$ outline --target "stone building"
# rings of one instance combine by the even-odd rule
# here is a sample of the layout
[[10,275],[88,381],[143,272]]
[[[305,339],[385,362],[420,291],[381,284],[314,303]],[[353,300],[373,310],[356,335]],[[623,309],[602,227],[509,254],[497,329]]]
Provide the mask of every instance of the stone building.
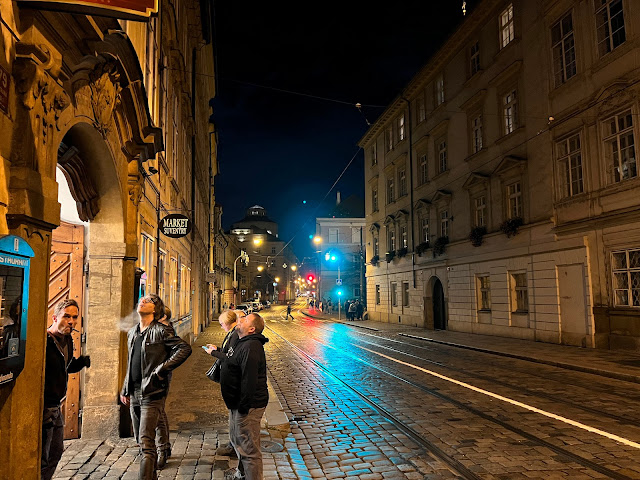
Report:
[[[209,3],[192,0],[177,2],[159,1],[159,14],[144,22],[123,21],[108,16],[60,11],[62,3],[47,11],[28,8],[28,2],[1,2],[0,75],[3,79],[0,106],[0,235],[11,234],[25,238],[35,253],[31,263],[25,369],[14,381],[0,385],[0,478],[39,478],[45,339],[52,306],[67,295],[78,300],[82,308],[81,336],[75,339],[77,351],[92,356],[92,367],[71,381],[66,411],[67,435],[88,438],[128,432],[127,413],[117,402],[126,367],[126,317],[132,312],[140,290],[158,291],[171,307],[180,333],[186,337],[196,335],[206,321],[209,225],[212,200],[211,184],[217,168],[209,102],[215,93]],[[157,219],[169,213],[183,213],[193,221],[189,236],[173,240],[157,234]],[[68,208],[70,199],[77,212],[77,221],[61,225],[61,202]]]
[[638,130],[640,3],[621,0],[526,0],[482,0],[360,140],[365,153],[368,306],[371,317],[382,321],[591,347],[640,349],[640,183],[635,147]]
[[[317,246],[319,283],[318,288],[318,298],[327,300],[331,299],[333,303],[351,299],[366,302],[364,287],[364,241],[366,237],[363,199],[352,196],[337,204],[328,217],[316,217],[316,236],[323,240]],[[339,273],[340,277],[337,283]]]
[[267,210],[257,204],[246,210],[246,214],[243,219],[232,224],[229,233],[235,237],[241,248],[247,252],[250,260],[249,277],[249,293],[248,298],[258,298],[265,300],[283,302],[295,298],[294,282],[296,275],[298,260],[287,242],[279,238],[278,224],[267,216]]

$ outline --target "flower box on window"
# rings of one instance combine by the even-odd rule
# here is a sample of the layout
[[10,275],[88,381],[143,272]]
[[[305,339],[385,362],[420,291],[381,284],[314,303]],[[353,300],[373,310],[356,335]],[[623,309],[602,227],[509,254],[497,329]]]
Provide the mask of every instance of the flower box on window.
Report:
[[416,246],[416,252],[418,255],[422,255],[430,246],[429,242],[422,242]]
[[391,262],[395,256],[395,251],[391,251],[386,253],[386,259],[387,263]]
[[406,247],[400,248],[402,249],[397,250],[396,254],[398,258],[401,258],[407,255],[408,251],[408,248]]
[[504,221],[500,226],[500,230],[509,238],[516,235],[518,233],[518,229],[525,223],[521,217],[514,217]]
[[437,238],[434,244],[433,249],[433,254],[434,258],[437,256],[442,255],[445,251],[446,250],[446,246],[449,242],[449,241],[448,237],[444,236],[442,236]]
[[484,236],[487,232],[486,226],[477,226],[472,229],[469,235],[469,239],[474,247],[478,247],[482,245]]
[[379,255],[374,255],[370,260],[371,265],[375,266],[379,263],[380,257],[379,259]]

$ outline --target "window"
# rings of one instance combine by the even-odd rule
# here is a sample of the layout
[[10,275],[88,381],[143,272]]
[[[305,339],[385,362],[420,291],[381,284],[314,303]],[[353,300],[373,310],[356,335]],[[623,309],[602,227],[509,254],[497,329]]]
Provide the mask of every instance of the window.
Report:
[[478,115],[472,119],[471,123],[472,139],[472,150],[474,154],[479,152],[483,147],[483,134],[482,115]]
[[139,266],[144,270],[146,274],[147,288],[153,283],[152,272],[153,267],[155,263],[153,259],[154,255],[154,239],[151,237],[144,234],[141,236],[140,249]]
[[614,115],[603,123],[604,131],[605,159],[611,172],[610,177],[612,182],[618,182],[637,176],[637,162],[635,156],[635,145],[633,129],[633,118],[630,110],[617,115]]
[[574,35],[572,21],[572,16],[570,12],[552,26],[551,35],[552,33],[552,50],[554,73],[555,86],[557,87],[561,85],[576,74],[576,59]]
[[449,219],[448,210],[445,210],[440,213],[440,236],[443,237],[448,237],[449,235]]
[[510,4],[500,15],[499,19],[500,31],[500,41],[501,49],[505,47],[515,39],[514,30],[513,5],[514,4]]
[[394,146],[393,141],[393,128],[390,124],[390,126],[388,126],[385,132],[385,143],[387,151],[392,151]]
[[328,242],[331,243],[338,243],[338,228],[330,228],[328,229],[329,233],[329,237]]
[[490,311],[491,309],[490,276],[488,275],[477,276],[477,286],[478,310],[485,311]]
[[474,222],[476,227],[486,226],[486,199],[484,195],[475,198],[474,201],[475,213]]
[[409,283],[407,282],[403,282],[403,306],[408,308],[409,304]]
[[396,247],[395,234],[395,230],[393,227],[389,226],[388,228],[387,249],[388,252],[392,252],[395,251]]
[[372,197],[372,211],[377,213],[378,209],[378,187],[376,187],[378,186],[372,187],[371,193]]
[[170,307],[173,312],[178,312],[177,296],[178,284],[178,263],[176,257],[171,257],[170,272],[170,293],[169,291],[170,299]]
[[581,154],[581,141],[579,133],[566,139],[557,143],[558,164],[559,166],[558,170],[560,175],[561,198],[567,198],[584,192],[583,182],[583,176]]
[[522,197],[521,186],[520,182],[516,182],[507,186],[507,203],[508,207],[507,218],[514,218],[518,217],[521,218],[523,217],[522,210]]
[[380,285],[375,285],[375,301],[376,305],[380,305]]
[[421,231],[421,241],[424,242],[429,243],[429,219],[427,218],[422,218],[421,221],[420,225]]
[[276,247],[271,247],[271,254],[276,254]]
[[391,203],[395,201],[394,180],[392,176],[390,176],[387,180],[387,204]]
[[419,181],[421,185],[427,183],[428,181],[428,171],[427,156],[428,155],[424,154],[420,156],[419,161]]
[[358,297],[360,297],[360,290],[359,286],[355,286],[353,289],[353,296],[357,298]]
[[166,267],[166,252],[160,250],[160,254],[158,264],[158,294],[163,301],[163,302],[168,304],[168,300],[165,296],[165,279],[166,271],[165,273]]
[[390,286],[391,292],[391,303],[393,307],[397,307],[397,283],[393,282],[392,282]]
[[602,56],[608,53],[625,42],[626,38],[622,0],[596,0],[596,13],[595,11],[599,54]]
[[399,186],[398,197],[402,196],[407,195],[407,191],[406,170],[403,168],[398,171],[398,182]]
[[374,143],[370,148],[371,165],[373,166],[377,164],[377,145]]
[[479,42],[476,41],[471,47],[469,52],[470,66],[469,64],[470,72],[470,76],[472,76],[479,72],[480,68],[480,61]]
[[405,116],[403,113],[398,119],[398,142],[403,141],[405,138]]
[[407,227],[408,226],[404,225],[400,227],[401,245],[402,248],[408,248],[408,242]]
[[444,78],[441,73],[435,80],[435,101],[436,107],[444,103],[445,99],[444,82]]
[[612,275],[614,295],[614,306],[636,307],[640,307],[640,248],[612,252]]
[[503,96],[503,110],[504,130],[504,134],[506,135],[513,132],[518,127],[517,94],[516,90],[514,89]]
[[510,273],[511,279],[512,309],[513,313],[528,313],[528,294],[526,273]]
[[[359,227],[352,227],[351,230],[351,243],[355,244],[359,244],[361,239],[361,228]],[[355,259],[355,254],[354,257]]]
[[423,96],[419,96],[416,102],[417,104],[417,122],[419,123],[425,120],[426,118],[426,110],[425,97]]
[[437,142],[438,160],[438,173],[444,173],[447,169],[447,143],[445,137]]
[[377,234],[373,236],[373,255],[379,257],[379,238]]

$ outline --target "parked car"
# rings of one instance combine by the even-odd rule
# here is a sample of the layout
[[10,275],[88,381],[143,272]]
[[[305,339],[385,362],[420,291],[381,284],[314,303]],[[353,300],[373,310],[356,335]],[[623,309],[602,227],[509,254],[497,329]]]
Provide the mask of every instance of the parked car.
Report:
[[259,311],[263,309],[263,307],[261,303],[257,301],[253,301],[255,302],[251,302],[253,307],[254,311]]
[[242,303],[238,305],[237,304],[236,309],[241,310],[243,310],[247,315],[253,312],[253,307],[251,304],[247,303]]
[[264,309],[269,309],[271,306],[271,302],[267,300],[263,301],[262,300],[262,305]]

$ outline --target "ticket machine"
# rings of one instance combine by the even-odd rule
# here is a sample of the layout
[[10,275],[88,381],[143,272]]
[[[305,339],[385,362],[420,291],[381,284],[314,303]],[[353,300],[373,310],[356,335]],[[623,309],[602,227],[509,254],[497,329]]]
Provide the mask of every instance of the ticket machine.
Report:
[[27,322],[30,264],[30,259],[34,256],[34,252],[25,240],[16,236],[9,235],[0,237],[0,384],[5,384],[16,379],[24,368],[27,336]]

